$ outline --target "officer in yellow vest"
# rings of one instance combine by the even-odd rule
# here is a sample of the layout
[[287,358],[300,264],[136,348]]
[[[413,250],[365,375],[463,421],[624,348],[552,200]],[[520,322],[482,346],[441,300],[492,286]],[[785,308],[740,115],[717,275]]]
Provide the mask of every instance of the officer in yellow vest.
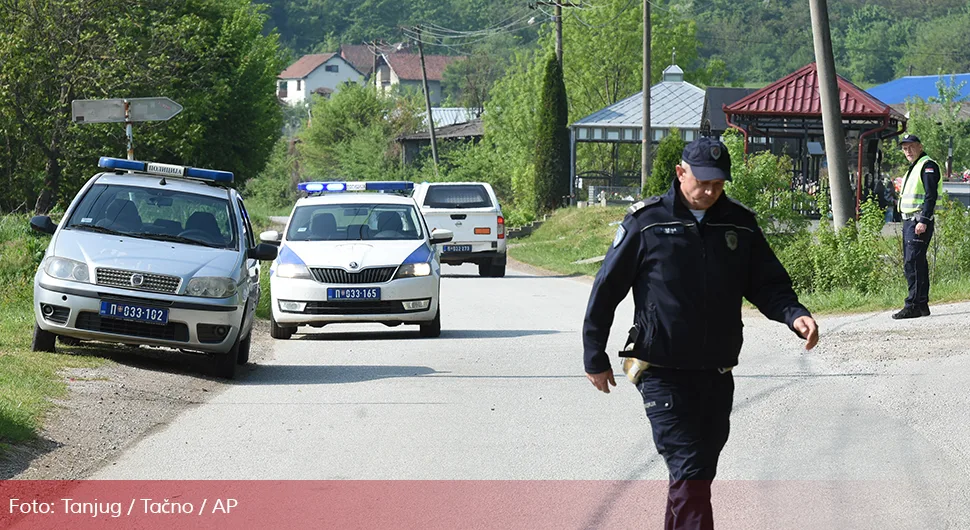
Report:
[[939,165],[924,152],[920,139],[916,135],[908,134],[901,139],[901,147],[907,159],[911,164],[902,184],[898,206],[903,218],[904,270],[909,290],[903,309],[892,315],[894,319],[916,318],[930,315],[928,304],[929,284],[927,255],[928,245],[934,231],[934,211],[938,197],[942,192],[942,179]]

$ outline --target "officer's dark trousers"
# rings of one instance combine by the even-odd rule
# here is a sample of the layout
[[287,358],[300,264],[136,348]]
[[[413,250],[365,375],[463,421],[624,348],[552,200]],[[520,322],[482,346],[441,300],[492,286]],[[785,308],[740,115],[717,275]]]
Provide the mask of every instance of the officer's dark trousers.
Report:
[[732,409],[734,384],[731,372],[722,374],[715,370],[679,370],[650,367],[637,386],[642,395],[647,416],[650,422],[656,447],[665,460],[669,471],[669,487],[665,523],[665,530],[706,530],[714,528],[711,501],[711,484],[715,476],[719,455],[728,438],[730,413]]
[[928,223],[926,231],[918,237],[915,233],[916,220],[904,220],[903,225],[904,263],[904,272],[909,290],[905,303],[906,308],[912,306],[918,308],[928,305],[930,283],[927,258],[928,246],[934,231],[933,223]]

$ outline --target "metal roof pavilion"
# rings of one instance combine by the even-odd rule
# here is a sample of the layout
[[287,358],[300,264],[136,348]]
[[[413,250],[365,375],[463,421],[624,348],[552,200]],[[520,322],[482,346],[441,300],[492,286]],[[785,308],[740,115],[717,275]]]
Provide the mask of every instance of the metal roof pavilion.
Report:
[[[702,117],[705,91],[683,80],[683,70],[676,65],[670,65],[664,72],[663,81],[650,88],[651,129],[661,131],[677,128],[681,130],[699,131]],[[603,142],[640,143],[642,126],[642,91],[593,113],[573,123],[570,127],[577,142]],[[655,136],[654,141],[659,141],[659,137]]]

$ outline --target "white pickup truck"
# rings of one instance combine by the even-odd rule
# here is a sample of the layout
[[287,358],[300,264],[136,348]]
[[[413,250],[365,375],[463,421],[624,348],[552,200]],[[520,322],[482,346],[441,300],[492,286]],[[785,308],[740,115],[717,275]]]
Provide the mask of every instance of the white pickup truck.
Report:
[[505,221],[494,191],[488,183],[476,182],[440,182],[416,184],[413,197],[420,208],[430,229],[440,228],[453,231],[454,239],[441,247],[440,262],[452,265],[459,265],[463,263],[474,263],[479,265],[479,274],[484,277],[501,277],[505,275],[507,258],[506,254]]

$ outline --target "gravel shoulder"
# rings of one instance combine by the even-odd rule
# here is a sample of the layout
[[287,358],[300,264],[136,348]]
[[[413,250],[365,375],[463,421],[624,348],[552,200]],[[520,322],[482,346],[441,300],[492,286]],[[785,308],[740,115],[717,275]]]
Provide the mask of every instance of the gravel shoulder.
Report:
[[[112,361],[94,369],[75,369],[67,372],[68,392],[64,399],[55,402],[37,439],[29,443],[13,446],[0,462],[0,479],[49,480],[68,480],[83,479],[122,452],[125,448],[173,420],[179,413],[191,407],[204,403],[232,384],[207,375],[208,359],[200,355],[179,353],[166,350],[104,345],[94,353]],[[257,321],[254,328],[250,364],[240,371],[237,379],[245,379],[248,372],[257,369],[253,364],[270,358],[272,350],[267,321]]]

